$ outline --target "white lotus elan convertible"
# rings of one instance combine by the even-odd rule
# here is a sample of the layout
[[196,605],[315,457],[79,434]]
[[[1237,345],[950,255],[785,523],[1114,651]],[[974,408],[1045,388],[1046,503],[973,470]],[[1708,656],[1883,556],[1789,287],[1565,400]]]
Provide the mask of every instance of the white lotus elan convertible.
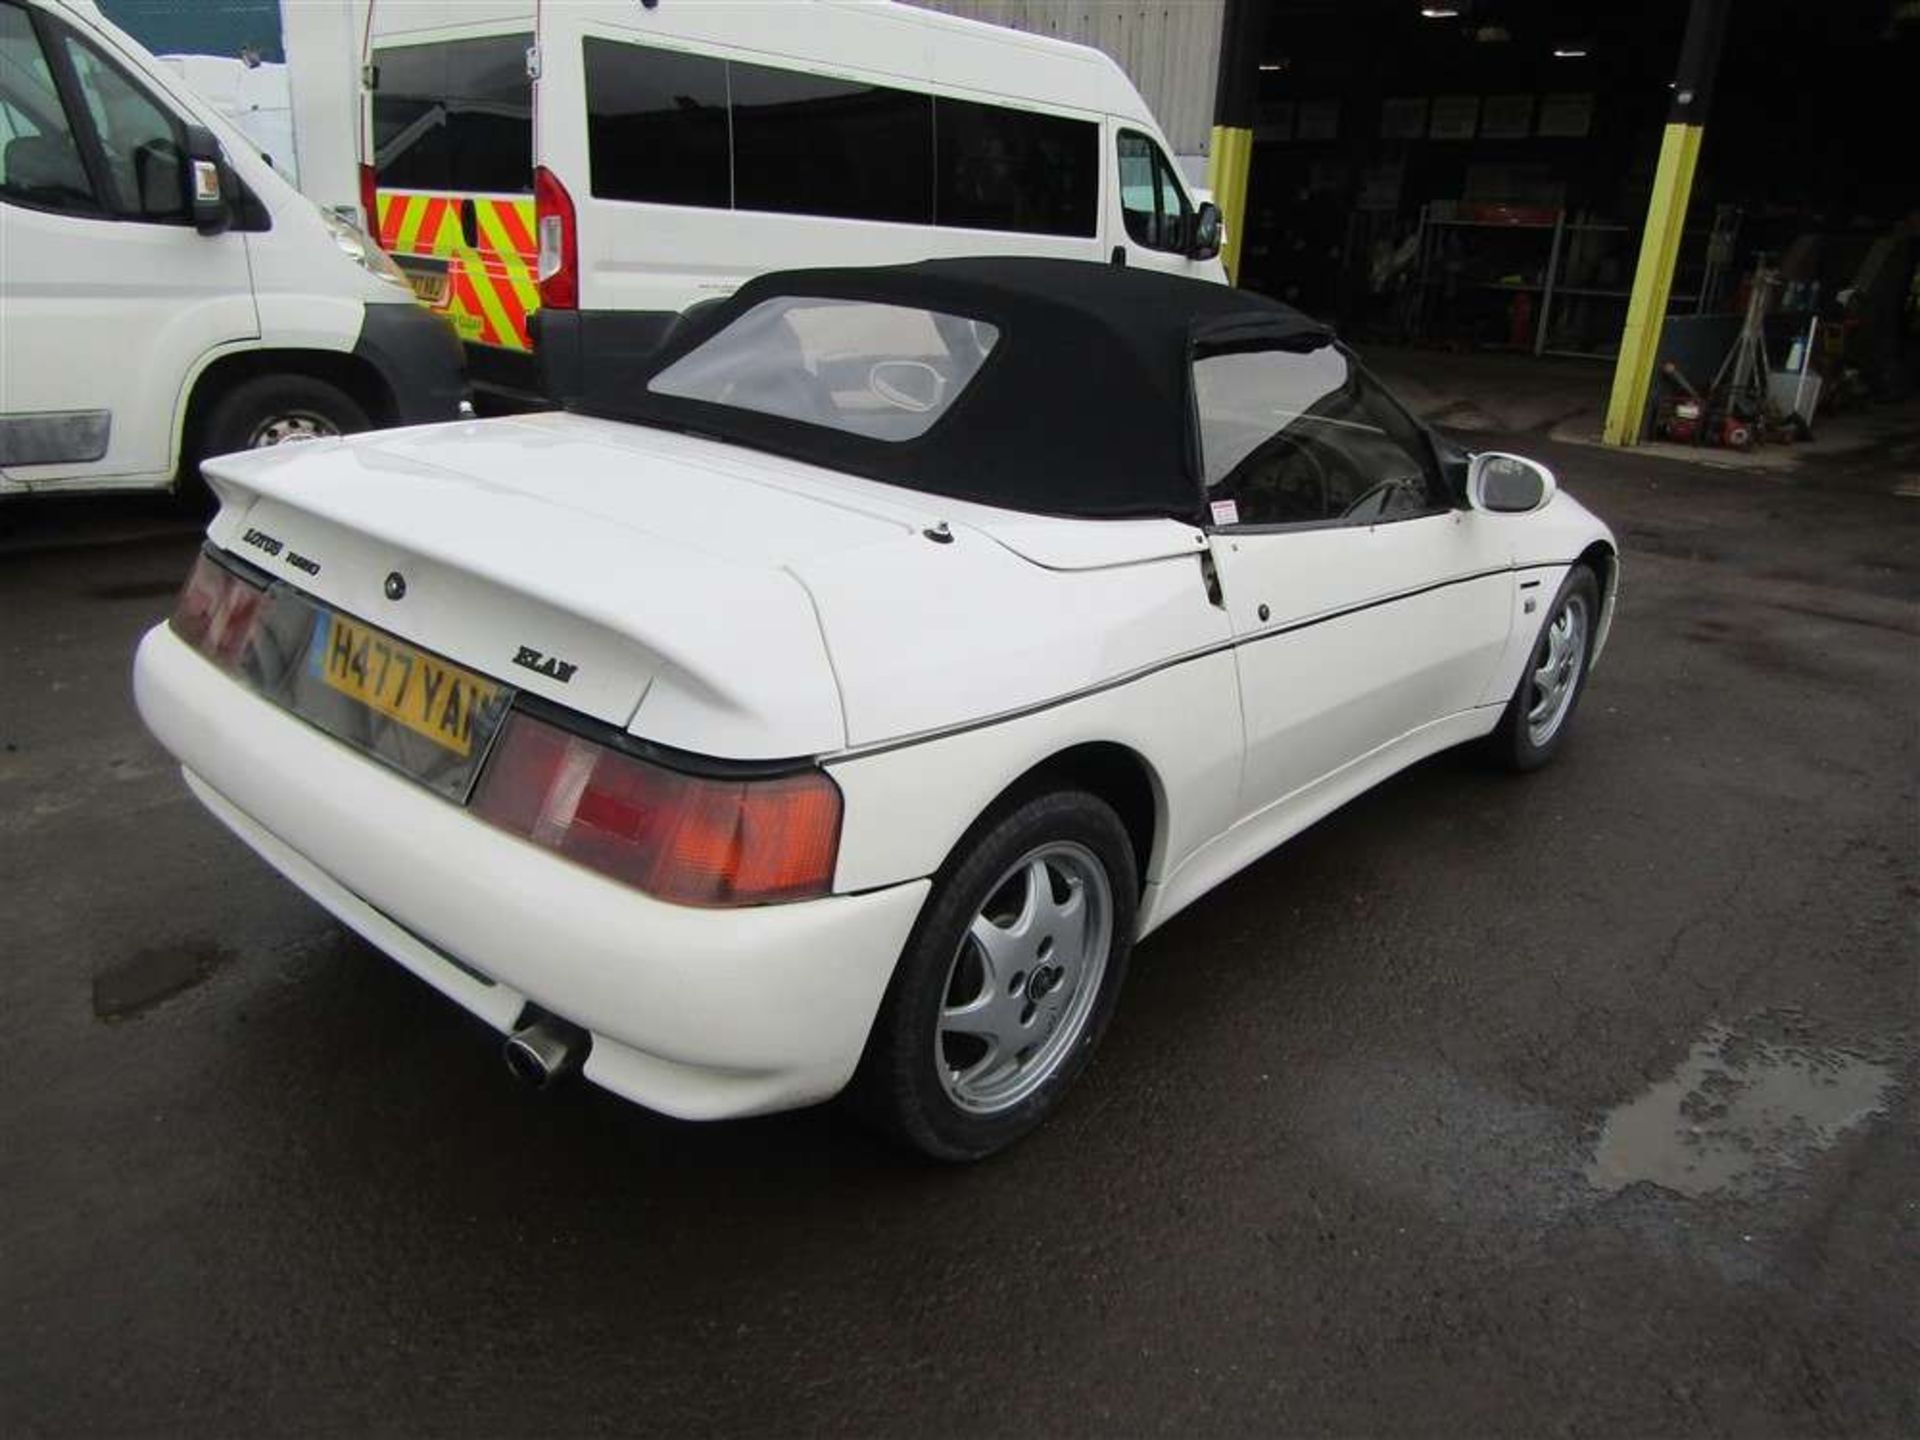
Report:
[[686,322],[605,414],[561,413],[416,428],[230,456],[205,467],[221,506],[172,619],[143,638],[134,672],[140,712],[208,808],[288,878],[375,945],[506,1035],[510,1063],[541,1083],[579,1065],[589,1081],[674,1117],[726,1118],[849,1095],[883,1128],[935,1157],[978,1158],[1033,1128],[1081,1073],[1114,1008],[1134,942],[1290,835],[1420,757],[1472,740],[1525,769],[1559,749],[1614,610],[1619,570],[1611,533],[1529,460],[1453,453],[1417,424],[1326,330],[1275,302],[1224,287],[1081,263],[998,259],[768,274]]

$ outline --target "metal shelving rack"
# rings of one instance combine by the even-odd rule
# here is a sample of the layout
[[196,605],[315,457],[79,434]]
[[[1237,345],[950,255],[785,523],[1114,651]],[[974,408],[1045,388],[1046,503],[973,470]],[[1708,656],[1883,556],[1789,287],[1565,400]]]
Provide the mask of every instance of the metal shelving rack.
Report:
[[[1477,219],[1435,215],[1433,204],[1422,206],[1417,244],[1418,264],[1416,281],[1421,297],[1418,331],[1425,332],[1431,323],[1434,296],[1441,288],[1538,296],[1538,311],[1533,324],[1532,355],[1613,359],[1612,352],[1560,348],[1549,345],[1556,303],[1567,300],[1615,301],[1624,307],[1631,294],[1628,288],[1567,283],[1565,275],[1569,253],[1584,235],[1632,234],[1627,225],[1571,219],[1564,210],[1556,211],[1553,219]],[[1444,234],[1462,230],[1535,232],[1547,238],[1546,256],[1537,281],[1461,279],[1435,271],[1448,260],[1441,252]],[[1698,290],[1671,295],[1669,309],[1691,305],[1696,314],[1705,308],[1715,289],[1719,252],[1732,248],[1728,217],[1721,215],[1711,231],[1688,230],[1682,240],[1707,239],[1707,260]]]

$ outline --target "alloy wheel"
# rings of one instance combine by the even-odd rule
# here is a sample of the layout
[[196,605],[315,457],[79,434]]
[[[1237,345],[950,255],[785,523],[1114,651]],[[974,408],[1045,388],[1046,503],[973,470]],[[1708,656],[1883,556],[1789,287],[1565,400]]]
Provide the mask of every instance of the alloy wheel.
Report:
[[1589,633],[1588,606],[1582,594],[1569,595],[1546,629],[1546,651],[1531,676],[1527,717],[1529,741],[1536,747],[1544,747],[1558,731],[1571,708],[1583,671]]
[[1089,848],[1060,840],[1033,849],[1004,872],[967,928],[949,970],[934,1037],[936,1069],[947,1096],[963,1110],[984,1115],[1001,1113],[1031,1096],[1060,1066],[1082,1037],[1101,989],[1111,945],[1114,907],[1111,883],[1103,865]]

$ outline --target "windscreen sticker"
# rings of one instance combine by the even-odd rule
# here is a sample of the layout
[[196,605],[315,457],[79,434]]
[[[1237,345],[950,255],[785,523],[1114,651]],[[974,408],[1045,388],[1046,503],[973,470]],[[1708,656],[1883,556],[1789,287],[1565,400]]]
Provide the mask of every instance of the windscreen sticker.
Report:
[[1213,500],[1210,505],[1212,521],[1215,525],[1225,526],[1239,523],[1237,504],[1233,499]]

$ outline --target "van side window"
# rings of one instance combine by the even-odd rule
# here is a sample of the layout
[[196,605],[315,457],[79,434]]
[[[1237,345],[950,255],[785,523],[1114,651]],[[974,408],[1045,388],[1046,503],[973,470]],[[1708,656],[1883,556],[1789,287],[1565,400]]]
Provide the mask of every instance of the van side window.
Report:
[[384,48],[376,52],[377,83],[372,104],[377,185],[386,189],[518,194],[532,191],[532,89],[525,62],[532,35],[523,33],[477,39]]
[[93,217],[102,214],[45,59],[26,12],[13,5],[0,3],[0,197],[38,209]]
[[1123,131],[1118,135],[1118,166],[1123,216],[1130,239],[1146,248],[1175,253],[1187,252],[1193,213],[1169,161],[1151,139],[1137,132]]
[[1099,126],[1096,122],[926,94],[824,75],[586,37],[584,43],[591,191],[596,198],[1088,238],[1098,233]]
[[1100,129],[1092,122],[937,96],[934,103],[939,183],[935,223],[961,228],[1090,237],[1096,234]]
[[726,61],[587,37],[584,42],[591,193],[598,198],[729,209],[732,199]]
[[186,185],[187,156],[184,131],[179,121],[144,92],[116,66],[78,36],[64,31],[59,38],[72,67],[100,146],[110,207],[121,217],[152,222],[186,223],[191,217]]
[[739,209],[924,224],[933,219],[932,151],[933,120],[931,99],[922,94],[792,70],[729,61],[728,68],[732,129],[734,204]]

